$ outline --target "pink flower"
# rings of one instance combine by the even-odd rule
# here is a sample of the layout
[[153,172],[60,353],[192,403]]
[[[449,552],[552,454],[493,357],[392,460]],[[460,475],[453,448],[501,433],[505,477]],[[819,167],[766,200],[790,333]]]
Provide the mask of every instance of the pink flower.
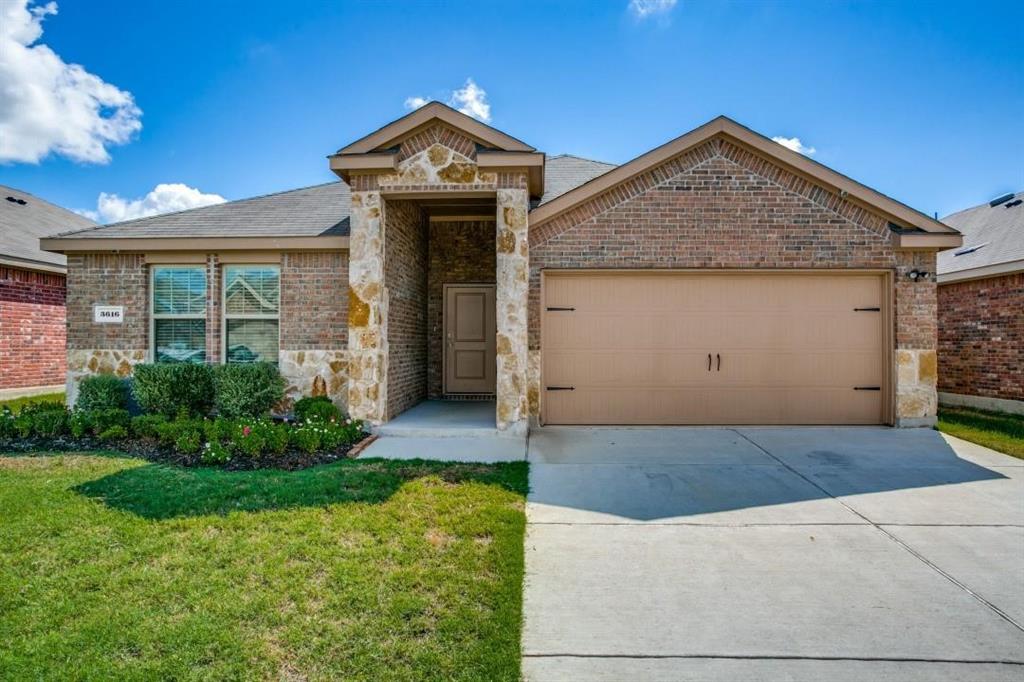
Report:
[[243,426],[243,434],[244,436],[248,436],[251,432],[251,428],[249,426],[245,426],[244,428]]

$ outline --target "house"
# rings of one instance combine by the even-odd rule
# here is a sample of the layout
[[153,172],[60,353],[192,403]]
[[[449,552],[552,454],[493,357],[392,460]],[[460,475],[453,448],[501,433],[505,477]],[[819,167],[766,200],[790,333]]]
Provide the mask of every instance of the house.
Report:
[[[957,231],[721,116],[619,167],[568,156],[550,157],[528,144],[438,103],[431,103],[347,145],[328,158],[338,182],[42,239],[43,247],[68,256],[68,364],[70,396],[81,376],[101,370],[129,374],[133,364],[154,359],[223,362],[233,355],[277,362],[289,382],[289,396],[323,392],[376,426],[427,398],[494,398],[497,430],[524,435],[531,420],[544,424],[932,424],[936,413],[936,252],[962,244]],[[124,315],[117,324],[95,323],[95,306],[114,306]]]
[[65,379],[65,260],[63,255],[40,250],[39,238],[70,227],[80,229],[95,225],[90,220],[17,189],[0,185],[0,399],[63,391]]
[[941,253],[938,258],[939,336],[939,397],[942,404],[961,405],[1024,414],[1024,192],[1016,192],[949,216],[943,220],[963,233],[965,242],[961,248]]

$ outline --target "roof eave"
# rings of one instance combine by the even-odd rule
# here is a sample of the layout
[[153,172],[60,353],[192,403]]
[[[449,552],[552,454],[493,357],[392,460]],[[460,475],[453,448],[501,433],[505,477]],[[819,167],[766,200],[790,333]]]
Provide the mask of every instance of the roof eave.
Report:
[[939,273],[935,279],[939,285],[1015,274],[1024,272],[1024,259],[981,266],[951,272]]
[[85,253],[126,252],[142,253],[167,251],[186,252],[259,251],[329,251],[348,250],[350,237],[337,235],[314,235],[316,236],[240,237],[100,237],[89,238],[57,237],[40,239],[41,250],[57,253]]

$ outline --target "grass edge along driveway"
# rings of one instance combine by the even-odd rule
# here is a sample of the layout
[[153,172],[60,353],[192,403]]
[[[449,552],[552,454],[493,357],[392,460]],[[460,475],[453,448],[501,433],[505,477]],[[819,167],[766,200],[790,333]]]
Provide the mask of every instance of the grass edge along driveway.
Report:
[[245,472],[179,468],[100,454],[0,457],[0,642],[0,668],[7,679],[176,679],[519,680],[526,462],[481,465],[412,461],[351,460],[294,472],[269,470]]
[[1024,416],[1000,412],[994,412],[958,407],[939,407],[937,429],[942,432],[1024,460]]

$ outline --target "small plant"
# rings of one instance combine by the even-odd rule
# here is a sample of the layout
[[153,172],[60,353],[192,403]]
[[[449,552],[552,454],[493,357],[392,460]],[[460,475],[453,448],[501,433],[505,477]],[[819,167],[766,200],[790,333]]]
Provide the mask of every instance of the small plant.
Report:
[[214,442],[221,442],[230,440],[234,429],[234,423],[230,420],[220,417],[210,420],[205,420],[203,423],[204,434],[207,441]]
[[213,373],[213,380],[215,395],[214,402],[219,414],[226,418],[259,417],[267,415],[273,406],[283,399],[285,383],[276,367],[269,363],[254,363],[250,364],[230,364],[216,366]]
[[298,449],[309,454],[315,453],[320,449],[322,441],[322,428],[314,424],[300,426],[293,429],[291,433],[291,440],[293,445]]
[[124,440],[128,437],[129,433],[125,427],[121,425],[113,425],[98,434],[98,439],[103,442],[112,442]]
[[131,418],[127,410],[116,408],[87,411],[80,411],[85,415],[92,433],[97,436],[102,433],[115,426],[119,426],[127,430],[131,423]]
[[182,454],[194,454],[200,451],[202,444],[202,435],[200,431],[196,430],[182,431],[174,443],[174,446],[176,451]]
[[194,440],[201,444],[203,437],[203,419],[178,419],[153,426],[159,442],[163,446],[177,449],[177,444],[180,440],[185,443]]
[[315,421],[324,422],[339,421],[341,417],[341,412],[327,396],[303,397],[294,404],[294,415],[297,422],[303,423]]
[[0,439],[9,439],[15,437],[17,432],[15,428],[15,416],[8,406],[4,405],[0,410]]
[[134,417],[131,421],[130,430],[132,437],[143,439],[154,439],[158,438],[157,427],[167,422],[167,418],[159,414],[148,414]]
[[216,441],[210,441],[204,445],[200,459],[201,463],[205,465],[223,465],[231,460],[231,454],[229,449],[221,443]]
[[133,371],[132,392],[140,405],[146,413],[161,414],[170,419],[176,417],[182,410],[189,416],[203,416],[209,413],[214,393],[213,388],[212,369],[209,365],[186,363],[137,364]]
[[127,409],[129,397],[127,383],[120,378],[112,374],[100,374],[85,377],[79,385],[79,391],[75,407],[81,410],[90,411],[108,409]]
[[79,439],[84,437],[88,434],[92,432],[92,424],[88,414],[79,410],[75,410],[70,414],[68,422],[69,431],[72,437]]
[[31,413],[28,417],[32,422],[31,427],[32,435],[42,438],[55,438],[64,435],[68,432],[68,412],[62,407],[59,409],[54,409],[43,411],[38,411]]

